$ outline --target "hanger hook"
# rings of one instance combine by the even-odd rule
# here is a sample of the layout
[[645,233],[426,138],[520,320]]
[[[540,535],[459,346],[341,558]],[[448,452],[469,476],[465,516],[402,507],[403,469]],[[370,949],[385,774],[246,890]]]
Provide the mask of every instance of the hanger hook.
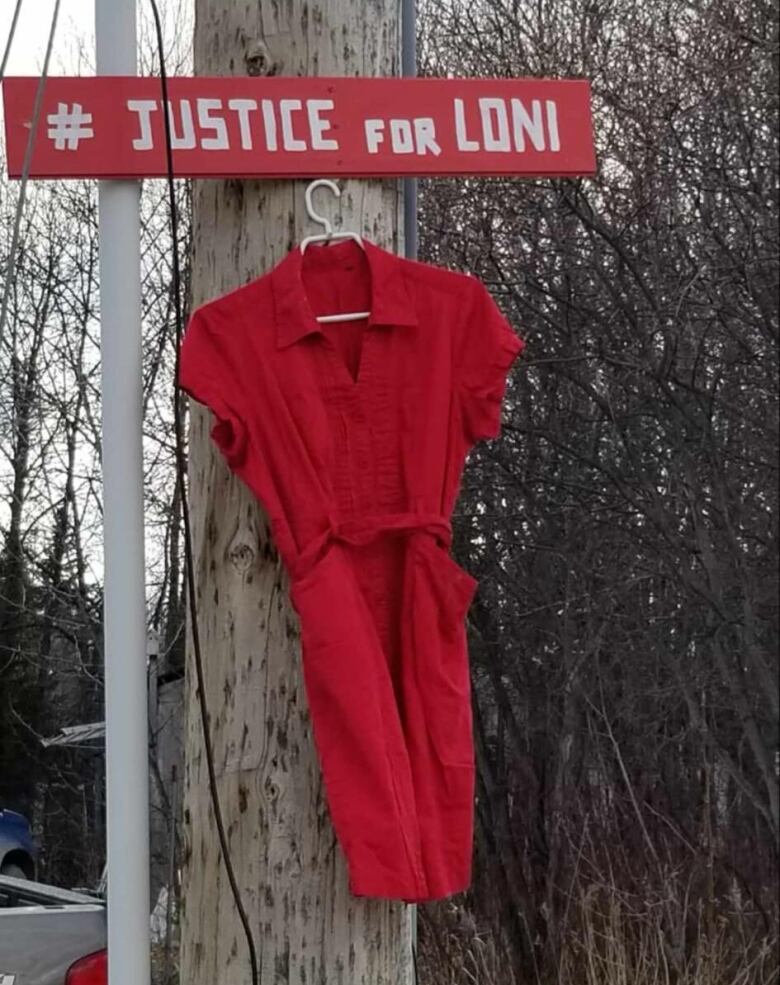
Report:
[[318,214],[314,209],[312,198],[313,192],[320,187],[326,187],[330,189],[337,198],[341,195],[340,189],[332,180],[323,178],[312,181],[306,189],[305,196],[306,207],[307,213],[311,221],[323,226],[327,237],[333,236],[333,229],[330,220],[325,217]]

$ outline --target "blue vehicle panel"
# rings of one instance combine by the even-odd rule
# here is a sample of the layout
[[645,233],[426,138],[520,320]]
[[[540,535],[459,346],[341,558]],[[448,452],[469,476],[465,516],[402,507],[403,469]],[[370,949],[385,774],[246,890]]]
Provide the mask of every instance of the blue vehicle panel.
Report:
[[34,878],[37,849],[27,818],[15,811],[0,809],[0,873],[30,878]]

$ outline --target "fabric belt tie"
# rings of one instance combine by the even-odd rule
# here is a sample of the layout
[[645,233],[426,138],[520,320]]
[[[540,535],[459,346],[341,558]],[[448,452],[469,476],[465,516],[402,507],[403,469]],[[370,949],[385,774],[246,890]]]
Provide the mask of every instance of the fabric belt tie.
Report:
[[424,532],[440,540],[448,550],[452,541],[452,530],[450,522],[443,515],[431,514],[397,513],[378,516],[370,516],[351,519],[339,522],[332,522],[328,528],[305,546],[296,561],[293,570],[293,582],[298,581],[311,571],[333,543],[340,543],[352,546],[365,546],[381,535],[392,533],[413,532]]

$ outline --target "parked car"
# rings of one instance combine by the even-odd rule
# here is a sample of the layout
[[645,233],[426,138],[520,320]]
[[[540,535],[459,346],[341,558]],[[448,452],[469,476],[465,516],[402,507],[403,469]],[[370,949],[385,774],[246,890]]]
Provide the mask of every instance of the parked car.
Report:
[[106,928],[105,902],[101,898],[59,889],[31,881],[0,875],[0,985],[107,985]]
[[0,874],[18,878],[34,879],[37,848],[33,839],[29,823],[25,817],[15,811],[0,809]]

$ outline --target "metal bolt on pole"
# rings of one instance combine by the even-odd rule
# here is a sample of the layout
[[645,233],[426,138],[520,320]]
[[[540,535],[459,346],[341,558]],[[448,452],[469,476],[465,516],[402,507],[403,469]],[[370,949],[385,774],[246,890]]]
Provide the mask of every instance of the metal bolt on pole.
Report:
[[[107,803],[108,933],[109,985],[150,985],[149,868],[146,639],[143,508],[141,303],[140,290],[140,187],[138,181],[99,181],[99,235],[102,380],[102,443],[104,534],[104,622]],[[136,0],[95,0],[96,30],[96,63],[98,75],[133,75],[137,74]]]

